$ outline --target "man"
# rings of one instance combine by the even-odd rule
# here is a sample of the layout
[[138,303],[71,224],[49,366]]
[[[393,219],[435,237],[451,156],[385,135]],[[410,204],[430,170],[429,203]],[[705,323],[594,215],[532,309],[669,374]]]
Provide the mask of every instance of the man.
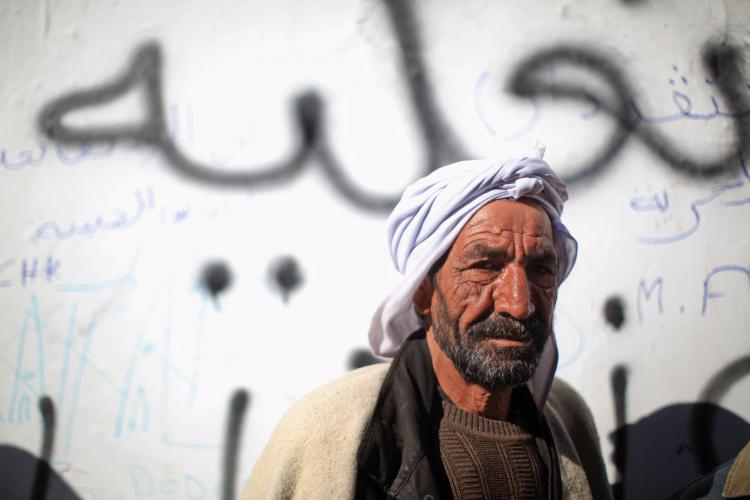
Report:
[[369,336],[374,354],[394,358],[392,362],[358,369],[307,396],[286,413],[255,467],[241,498],[386,498],[415,499],[546,498],[611,498],[592,417],[580,397],[568,386],[553,379],[558,357],[551,325],[558,287],[574,265],[577,245],[559,219],[567,193],[565,185],[541,158],[523,158],[504,162],[492,160],[462,162],[444,167],[409,186],[387,222],[392,258],[405,279],[375,312]]

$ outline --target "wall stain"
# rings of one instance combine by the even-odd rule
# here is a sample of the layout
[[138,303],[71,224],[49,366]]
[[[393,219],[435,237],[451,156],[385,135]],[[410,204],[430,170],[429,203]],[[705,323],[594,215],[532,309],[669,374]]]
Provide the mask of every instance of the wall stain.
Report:
[[624,302],[622,298],[618,296],[612,296],[606,300],[603,311],[604,313],[605,319],[615,330],[619,330],[625,322]]
[[215,299],[223,292],[231,286],[233,279],[232,274],[228,266],[225,262],[217,261],[206,263],[201,274],[201,286]]

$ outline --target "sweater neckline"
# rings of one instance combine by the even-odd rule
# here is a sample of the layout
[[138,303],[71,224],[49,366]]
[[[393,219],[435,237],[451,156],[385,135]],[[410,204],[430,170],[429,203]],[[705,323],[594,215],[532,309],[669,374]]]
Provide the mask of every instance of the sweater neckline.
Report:
[[498,420],[489,418],[466,411],[460,408],[448,401],[443,400],[443,418],[444,422],[452,427],[466,431],[480,434],[490,436],[512,438],[531,438],[531,435],[527,432],[519,425],[511,421]]

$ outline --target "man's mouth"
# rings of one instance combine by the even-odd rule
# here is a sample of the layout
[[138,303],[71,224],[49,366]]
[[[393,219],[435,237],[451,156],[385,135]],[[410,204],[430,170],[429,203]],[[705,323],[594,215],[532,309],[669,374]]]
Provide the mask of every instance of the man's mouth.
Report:
[[493,316],[477,323],[468,328],[467,334],[475,341],[487,340],[500,341],[505,341],[519,345],[526,344],[532,340],[536,318],[532,317],[524,321],[520,321],[513,318],[498,316]]
[[531,343],[530,337],[524,340],[505,338],[488,338],[483,340],[490,342],[495,345],[502,347],[522,347],[527,345]]

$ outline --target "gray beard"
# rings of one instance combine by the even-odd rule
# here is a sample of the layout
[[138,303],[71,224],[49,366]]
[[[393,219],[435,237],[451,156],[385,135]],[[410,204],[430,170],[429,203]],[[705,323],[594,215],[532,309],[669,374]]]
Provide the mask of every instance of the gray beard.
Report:
[[[494,390],[500,387],[512,387],[523,384],[531,378],[535,372],[546,340],[550,333],[536,315],[520,321],[507,316],[495,314],[470,326],[464,334],[459,333],[458,319],[450,316],[444,303],[442,293],[438,290],[438,311],[432,326],[436,343],[452,362],[464,379],[490,390]],[[498,346],[487,339],[532,340],[529,344],[523,346],[505,347]]]

